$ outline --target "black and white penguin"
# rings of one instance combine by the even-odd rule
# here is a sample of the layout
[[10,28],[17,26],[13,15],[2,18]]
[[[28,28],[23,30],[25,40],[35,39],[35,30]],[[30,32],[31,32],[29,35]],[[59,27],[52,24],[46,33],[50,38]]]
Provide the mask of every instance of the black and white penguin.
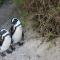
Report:
[[9,49],[11,43],[11,39],[9,31],[8,31],[5,29],[1,29],[0,32],[0,54],[1,52],[3,56],[4,54],[3,53]]
[[19,45],[23,45],[23,42],[20,41],[24,40],[24,34],[22,28],[21,22],[16,18],[13,18],[11,21],[11,30],[10,28],[11,32],[11,36],[13,41],[13,44],[19,43]]

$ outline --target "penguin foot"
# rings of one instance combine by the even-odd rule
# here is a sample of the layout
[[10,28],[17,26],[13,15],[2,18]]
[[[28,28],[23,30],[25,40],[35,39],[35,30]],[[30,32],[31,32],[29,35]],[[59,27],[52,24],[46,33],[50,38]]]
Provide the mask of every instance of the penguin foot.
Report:
[[23,42],[18,42],[18,45],[21,46],[25,43]]
[[1,56],[4,57],[7,55],[5,53],[1,53]]
[[8,50],[6,51],[8,54],[12,53],[12,50]]
[[15,51],[16,48],[12,46],[11,47],[12,51]]

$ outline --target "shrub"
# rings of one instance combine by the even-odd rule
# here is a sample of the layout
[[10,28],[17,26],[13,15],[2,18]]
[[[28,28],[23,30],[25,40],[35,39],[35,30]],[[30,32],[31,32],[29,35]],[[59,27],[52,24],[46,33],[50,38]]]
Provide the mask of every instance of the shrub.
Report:
[[37,14],[33,16],[32,21],[33,24],[32,25],[33,29],[40,33],[43,37],[44,36],[48,35],[48,36],[50,40],[51,36],[55,35],[53,36],[57,35],[58,37],[60,33],[60,0],[13,0],[17,6],[21,9],[21,8],[24,9],[29,13],[34,13],[32,14],[36,13]]
[[3,4],[4,0],[0,0],[0,6]]

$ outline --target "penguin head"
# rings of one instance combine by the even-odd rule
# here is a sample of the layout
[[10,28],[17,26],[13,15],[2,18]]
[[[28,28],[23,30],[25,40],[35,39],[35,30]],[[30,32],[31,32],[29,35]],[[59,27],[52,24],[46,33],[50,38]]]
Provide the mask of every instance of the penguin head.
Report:
[[18,19],[17,18],[13,18],[11,21],[13,26],[14,25],[18,22]]
[[17,18],[13,18],[11,21],[12,24],[10,25],[13,27],[14,31],[16,27],[21,26],[21,23]]
[[4,36],[6,36],[10,33],[5,29],[1,29],[0,32],[0,36],[3,40]]
[[6,29],[1,29],[0,31],[0,35],[2,35],[6,33],[7,32]]

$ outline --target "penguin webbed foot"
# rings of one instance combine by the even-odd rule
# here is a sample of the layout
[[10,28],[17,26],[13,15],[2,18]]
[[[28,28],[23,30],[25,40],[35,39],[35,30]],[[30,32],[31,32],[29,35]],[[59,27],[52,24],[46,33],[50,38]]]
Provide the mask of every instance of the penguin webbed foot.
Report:
[[14,46],[10,46],[12,51],[15,51],[16,48]]
[[6,51],[8,54],[12,53],[12,50],[11,49]]
[[1,56],[4,57],[7,55],[5,53],[1,53]]
[[25,43],[23,42],[18,42],[18,45],[21,46]]

